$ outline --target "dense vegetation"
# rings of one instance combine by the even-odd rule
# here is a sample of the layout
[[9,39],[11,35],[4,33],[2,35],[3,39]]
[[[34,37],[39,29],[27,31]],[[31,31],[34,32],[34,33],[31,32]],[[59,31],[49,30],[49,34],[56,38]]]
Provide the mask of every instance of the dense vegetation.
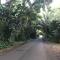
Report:
[[[44,39],[47,40],[56,42],[60,42],[60,20],[59,22],[60,18],[60,13],[59,15],[60,9],[54,10],[53,10],[49,8],[48,9],[47,13],[44,8],[45,8],[44,4],[44,0],[35,0],[32,4],[30,0],[11,0],[9,1],[5,4],[0,4],[0,48],[4,48],[9,46],[13,44],[14,42],[25,41],[29,40],[31,38],[36,38],[37,36],[36,29],[37,31],[37,29],[42,31],[43,33]],[[43,16],[39,15],[40,12],[41,14],[40,8],[42,8],[45,13],[44,15],[42,12]]]
[[24,41],[26,41],[31,38],[36,38],[36,26],[37,22],[36,24],[37,20],[37,13],[39,12],[40,6],[37,6],[41,4],[40,3],[39,1],[41,0],[36,1],[33,3],[30,2],[30,0],[11,0],[9,1],[5,4],[0,4],[0,48],[7,47],[7,45],[12,44],[15,42]]
[[60,9],[53,9],[53,10],[49,8],[47,12],[46,11],[46,15],[42,14],[44,15],[44,19],[41,19],[39,23],[40,27],[39,30],[40,28],[42,32],[43,30],[44,40],[47,40],[53,42],[60,43],[60,12],[59,14]]

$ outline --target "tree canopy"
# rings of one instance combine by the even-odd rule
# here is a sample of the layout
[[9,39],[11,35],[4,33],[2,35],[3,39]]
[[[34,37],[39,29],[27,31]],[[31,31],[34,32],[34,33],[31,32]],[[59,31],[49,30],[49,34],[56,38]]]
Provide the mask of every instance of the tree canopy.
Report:
[[[30,0],[9,0],[4,4],[0,4],[0,41],[2,42],[6,42],[2,44],[9,43],[13,43],[17,41],[26,41],[31,38],[36,38],[37,36],[37,31],[36,33],[37,29],[42,31],[41,35],[42,34],[43,34],[45,38],[43,39],[47,38],[47,40],[52,40],[52,39],[57,42],[60,42],[60,33],[59,35],[60,31],[59,32],[60,28],[60,20],[59,22],[60,18],[59,15],[60,17],[59,11],[60,13],[60,9],[56,9],[52,10],[49,6],[49,3],[51,3],[51,1],[43,0],[33,0],[33,2]],[[45,6],[46,4],[46,8]],[[56,40],[57,39],[59,40]]]

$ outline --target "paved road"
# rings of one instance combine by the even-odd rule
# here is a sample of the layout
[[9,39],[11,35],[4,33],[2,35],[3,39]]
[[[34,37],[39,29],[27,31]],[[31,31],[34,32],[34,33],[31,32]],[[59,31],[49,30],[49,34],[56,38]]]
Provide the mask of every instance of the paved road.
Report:
[[30,42],[20,47],[15,49],[15,50],[8,53],[2,56],[0,56],[0,60],[60,60],[60,59],[57,59],[55,55],[51,53],[50,53],[48,44],[46,43],[41,42],[37,41],[33,42],[35,41],[31,42]]

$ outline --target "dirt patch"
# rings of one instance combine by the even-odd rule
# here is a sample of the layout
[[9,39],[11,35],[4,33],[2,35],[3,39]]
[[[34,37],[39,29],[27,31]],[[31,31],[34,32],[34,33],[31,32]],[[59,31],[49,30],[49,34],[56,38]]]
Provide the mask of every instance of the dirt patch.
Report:
[[47,52],[51,60],[60,60],[60,44],[48,44],[46,45],[47,51]]
[[51,44],[53,45],[49,45],[48,50],[54,53],[60,53],[60,44]]

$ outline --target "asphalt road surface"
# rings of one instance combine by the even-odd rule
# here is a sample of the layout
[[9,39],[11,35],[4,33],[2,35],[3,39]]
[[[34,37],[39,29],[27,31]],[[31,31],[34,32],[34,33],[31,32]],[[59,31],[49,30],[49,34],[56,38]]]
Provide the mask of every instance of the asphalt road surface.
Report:
[[52,46],[52,44],[49,44],[38,41],[31,41],[33,42],[28,42],[28,43],[24,45],[19,47],[20,48],[17,48],[14,50],[8,53],[1,56],[0,55],[0,60],[60,60],[60,57],[58,53],[58,57],[55,53],[54,54],[52,50],[49,50],[53,48],[51,48]]

